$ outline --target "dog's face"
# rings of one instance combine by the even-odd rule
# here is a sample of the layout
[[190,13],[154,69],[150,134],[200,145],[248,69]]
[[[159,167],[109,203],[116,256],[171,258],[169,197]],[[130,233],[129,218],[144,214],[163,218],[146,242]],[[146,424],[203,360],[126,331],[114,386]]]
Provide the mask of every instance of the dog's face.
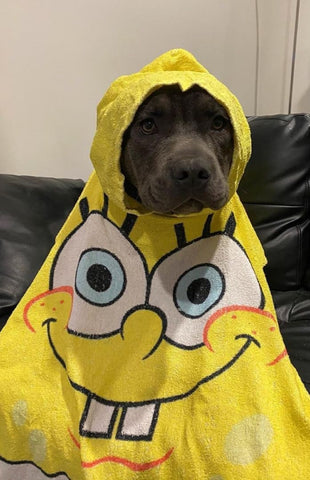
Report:
[[138,109],[133,121],[125,133],[122,148],[121,167],[127,181],[135,187],[142,202],[148,209],[163,214],[186,214],[198,212],[206,207],[216,210],[224,206],[228,199],[228,178],[233,152],[233,138],[232,127],[227,112],[214,98],[201,88],[196,86],[183,93],[177,85],[161,88],[149,96]]

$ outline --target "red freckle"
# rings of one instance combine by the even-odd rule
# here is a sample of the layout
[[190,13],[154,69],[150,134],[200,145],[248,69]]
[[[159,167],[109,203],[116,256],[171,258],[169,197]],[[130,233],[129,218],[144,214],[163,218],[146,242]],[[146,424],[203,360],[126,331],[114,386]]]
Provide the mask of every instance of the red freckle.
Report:
[[258,332],[253,330],[252,333],[254,335],[258,334],[256,333]]
[[61,299],[60,304],[63,304],[64,302],[64,300],[62,300]]
[[237,317],[238,316],[234,315],[230,318],[235,319],[237,319]]
[[43,306],[41,307],[45,306],[45,303],[41,303],[40,306]]
[[56,308],[51,309],[54,311],[56,311]]
[[274,327],[270,327],[270,331],[275,331],[276,328]]

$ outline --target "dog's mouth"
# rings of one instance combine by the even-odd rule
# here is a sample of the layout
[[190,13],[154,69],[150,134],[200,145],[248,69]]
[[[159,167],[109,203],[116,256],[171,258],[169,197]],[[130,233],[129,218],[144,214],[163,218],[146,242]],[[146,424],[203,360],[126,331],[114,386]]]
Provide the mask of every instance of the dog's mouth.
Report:
[[221,195],[219,195],[205,199],[201,199],[192,197],[173,202],[174,203],[169,205],[162,204],[160,200],[155,201],[155,199],[149,199],[148,206],[149,208],[157,213],[162,214],[168,215],[172,214],[183,215],[193,214],[201,212],[205,208],[209,208],[213,210],[217,210],[223,207],[227,203],[228,199],[228,191],[224,191]]
[[151,211],[160,214],[167,215],[171,215],[175,214],[180,215],[185,215],[199,213],[205,208],[209,208],[213,210],[217,210],[223,207],[228,202],[228,188],[223,188],[216,193],[196,192],[195,196],[191,194],[186,196],[181,191],[172,193],[170,190],[170,196],[164,195],[165,191],[169,191],[169,188],[161,188],[158,192],[154,186],[154,185],[147,184],[137,188],[127,181],[125,181],[125,189],[128,195],[140,202]]
[[201,201],[194,199],[189,199],[180,205],[174,208],[171,213],[176,214],[184,214],[199,213],[204,207],[203,203]]

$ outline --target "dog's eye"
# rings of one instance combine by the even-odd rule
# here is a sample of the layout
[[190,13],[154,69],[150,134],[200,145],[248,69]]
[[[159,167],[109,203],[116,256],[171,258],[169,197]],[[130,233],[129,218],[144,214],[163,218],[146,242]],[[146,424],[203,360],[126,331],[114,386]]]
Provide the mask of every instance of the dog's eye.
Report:
[[217,116],[215,116],[212,121],[212,128],[215,130],[222,130],[225,126],[227,124],[227,120],[223,117],[219,115]]
[[147,135],[149,135],[155,133],[157,129],[156,125],[153,119],[149,118],[150,119],[143,120],[140,125],[141,127],[142,132]]

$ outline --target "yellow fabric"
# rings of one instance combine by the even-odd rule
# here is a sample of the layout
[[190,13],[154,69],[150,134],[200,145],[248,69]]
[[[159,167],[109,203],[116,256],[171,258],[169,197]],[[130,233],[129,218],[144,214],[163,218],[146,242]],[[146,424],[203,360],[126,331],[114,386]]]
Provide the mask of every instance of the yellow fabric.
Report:
[[[236,98],[188,53],[182,50],[174,50],[163,55],[136,74],[120,78],[113,83],[98,106],[98,123],[91,154],[95,168],[80,198],[57,237],[55,244],[37,276],[0,334],[0,478],[37,480],[50,477],[69,480],[125,479],[288,480],[310,477],[310,413],[309,397],[287,356],[277,323],[271,297],[263,272],[265,256],[235,190],[250,156],[250,136],[247,122]],[[122,137],[142,101],[159,86],[176,83],[184,90],[198,84],[214,96],[228,111],[234,130],[234,154],[230,178],[230,201],[221,211],[206,210],[188,217],[165,217],[149,212],[125,194],[119,160]],[[190,290],[197,281],[208,281],[209,291],[197,303],[191,298]]]
[[249,127],[241,107],[235,96],[221,83],[196,61],[191,54],[183,50],[178,49],[169,52],[159,57],[136,74],[121,77],[112,84],[99,104],[97,111],[98,116],[97,129],[91,152],[91,158],[101,183],[104,191],[116,204],[132,213],[140,214],[147,213],[145,209],[124,193],[123,184],[124,179],[119,168],[119,160],[122,140],[124,132],[131,122],[138,107],[153,91],[164,85],[178,84],[183,92],[194,85],[198,85],[207,91],[227,109],[235,132],[235,146],[233,163],[230,175],[230,197],[235,193],[250,154],[251,145]]

